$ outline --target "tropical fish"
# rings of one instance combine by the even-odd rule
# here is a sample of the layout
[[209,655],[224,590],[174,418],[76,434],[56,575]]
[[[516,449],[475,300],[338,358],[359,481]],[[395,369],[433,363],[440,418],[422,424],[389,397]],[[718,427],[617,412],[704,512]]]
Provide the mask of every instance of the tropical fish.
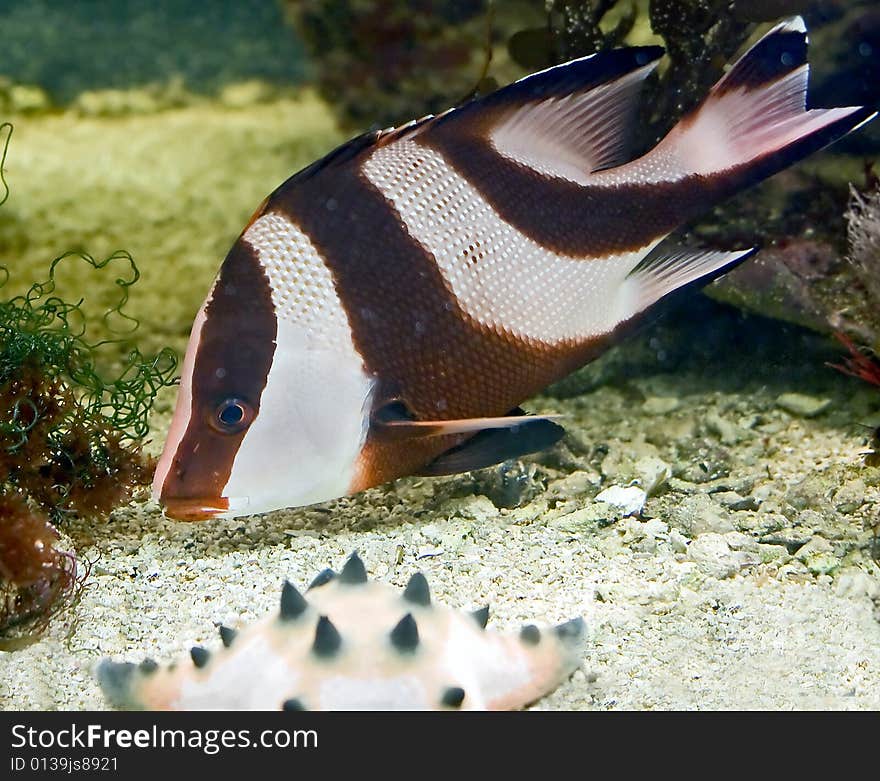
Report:
[[464,614],[433,602],[427,581],[420,572],[413,575],[403,592],[381,583],[369,582],[362,560],[354,552],[338,575],[328,569],[318,574],[304,597],[289,581],[283,585],[279,610],[256,624],[240,629],[220,627],[222,647],[212,652],[202,646],[194,646],[185,662],[162,668],[149,657],[140,663],[101,661],[95,673],[109,703],[119,709],[172,710],[504,710],[524,707],[551,691],[572,674],[581,661],[585,631],[583,619],[578,618],[549,629],[527,624],[516,634],[502,634],[486,628],[489,615],[488,607]]
[[780,23],[737,61],[700,104],[645,155],[629,161],[626,150],[640,86],[664,52],[657,46],[607,51],[546,70],[445,113],[358,137],[286,181],[264,201],[230,251],[193,325],[176,409],[154,479],[153,492],[172,517],[191,520],[245,515],[336,498],[407,475],[443,475],[484,467],[547,447],[564,433],[551,416],[525,416],[519,404],[600,354],[666,295],[721,275],[755,251],[703,252],[661,245],[670,232],[724,199],[838,139],[875,116],[872,108],[854,107],[807,110],[807,34],[801,18]]

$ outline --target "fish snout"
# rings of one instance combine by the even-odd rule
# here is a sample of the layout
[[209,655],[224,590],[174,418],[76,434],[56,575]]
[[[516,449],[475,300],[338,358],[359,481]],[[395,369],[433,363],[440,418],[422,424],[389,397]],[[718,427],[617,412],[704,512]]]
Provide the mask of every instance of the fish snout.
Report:
[[227,509],[223,500],[185,499],[163,499],[161,503],[164,514],[168,517],[176,520],[193,522],[208,520],[215,517],[220,513]]
[[248,498],[231,499],[224,497],[164,497],[159,500],[165,516],[177,520],[190,522],[203,521],[223,517],[231,517],[235,515],[241,515],[249,503]]

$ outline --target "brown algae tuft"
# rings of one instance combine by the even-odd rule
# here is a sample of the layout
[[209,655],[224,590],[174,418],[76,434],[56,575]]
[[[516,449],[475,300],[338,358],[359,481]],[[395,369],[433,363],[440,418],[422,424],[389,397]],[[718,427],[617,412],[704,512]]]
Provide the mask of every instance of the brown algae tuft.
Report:
[[[71,515],[105,518],[114,508],[130,500],[135,490],[149,481],[153,465],[140,448],[148,430],[148,415],[158,390],[173,383],[177,362],[174,353],[167,348],[148,358],[128,342],[138,323],[123,312],[131,287],[140,275],[130,254],[118,251],[100,262],[83,253],[68,252],[52,261],[47,280],[33,283],[26,293],[0,302],[0,642],[2,647],[16,644],[9,630],[30,624],[39,632],[62,596],[72,593],[79,578],[74,555],[54,549],[58,534],[53,526]],[[82,300],[70,302],[56,294],[56,270],[61,263],[84,263],[84,271],[121,270],[113,281],[118,290],[116,303],[103,316],[103,325],[112,337],[91,342],[87,337],[87,319]],[[1,204],[9,194],[1,170],[12,129],[7,123],[0,128],[5,137],[0,165]],[[0,265],[0,289],[9,281],[9,271]],[[128,353],[120,361],[121,348]]]
[[83,571],[78,572],[76,558],[72,553],[59,550],[54,546],[59,536],[47,516],[35,508],[19,493],[0,493],[0,651],[10,651],[28,644],[40,636],[54,613],[63,608],[79,594],[89,569],[88,563]]

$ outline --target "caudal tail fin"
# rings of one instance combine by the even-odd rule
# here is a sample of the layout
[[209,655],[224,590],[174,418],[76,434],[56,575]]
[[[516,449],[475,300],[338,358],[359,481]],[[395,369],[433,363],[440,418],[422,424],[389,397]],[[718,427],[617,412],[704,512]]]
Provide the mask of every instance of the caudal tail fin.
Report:
[[802,17],[795,17],[776,26],[744,54],[712,89],[702,103],[675,126],[653,152],[671,157],[677,175],[723,176],[727,179],[725,191],[736,190],[765,178],[833,142],[871,119],[878,111],[869,107],[848,107],[808,110],[806,105],[809,68],[807,61],[807,33]]
[[[681,219],[690,219],[730,195],[764,179],[837,140],[877,115],[876,108],[858,107],[807,109],[808,64],[806,27],[799,16],[779,24],[750,48],[712,89],[699,106],[681,120],[652,151],[624,167],[607,172],[608,177],[620,176],[619,171],[630,167],[630,177],[653,183],[677,183],[681,185],[672,199]],[[652,305],[669,293],[690,284],[701,284],[724,273],[753,253],[754,249],[728,253],[660,248],[641,261],[628,275],[620,293],[621,320]]]

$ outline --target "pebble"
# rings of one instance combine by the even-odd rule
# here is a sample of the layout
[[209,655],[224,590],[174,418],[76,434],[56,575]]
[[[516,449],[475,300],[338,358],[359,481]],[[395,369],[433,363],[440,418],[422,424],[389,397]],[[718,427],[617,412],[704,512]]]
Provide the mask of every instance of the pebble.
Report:
[[838,582],[836,592],[839,597],[860,598],[866,597],[873,600],[880,600],[880,580],[864,572],[854,572],[842,575]]
[[718,579],[724,579],[732,576],[744,567],[758,562],[759,558],[753,554],[743,551],[733,551],[724,536],[714,533],[706,533],[692,541],[687,550],[687,558],[695,563],[703,573]]
[[547,491],[547,496],[560,499],[575,499],[592,495],[601,479],[598,473],[579,470],[551,483]]
[[643,404],[643,409],[646,414],[653,415],[664,415],[677,410],[681,404],[680,400],[676,397],[657,396],[647,397]]
[[866,501],[867,486],[864,480],[857,478],[846,483],[838,489],[834,496],[834,503],[837,510],[842,513],[847,514],[851,514],[860,508]]
[[647,499],[647,492],[636,486],[621,487],[613,486],[599,493],[595,498],[597,502],[601,502],[616,507],[625,516],[639,515],[643,509]]
[[734,531],[734,525],[726,512],[711,498],[704,494],[694,494],[683,499],[679,505],[672,508],[670,512],[669,522],[689,536],[695,537],[709,533],[722,534]]
[[834,547],[832,543],[823,537],[815,535],[795,553],[795,557],[804,564],[811,573],[815,575],[829,574],[839,567],[841,562],[839,558],[834,555]]
[[797,550],[808,542],[811,537],[811,532],[809,528],[805,528],[801,526],[786,526],[769,532],[760,537],[760,542],[769,545],[781,546],[791,550]]
[[730,510],[737,511],[754,511],[758,509],[761,503],[759,499],[754,496],[743,496],[734,491],[723,491],[713,494],[714,500]]
[[723,445],[734,445],[743,439],[743,431],[735,424],[715,413],[709,413],[705,418],[705,423],[708,430],[718,436]]
[[647,521],[644,525],[644,533],[649,537],[653,539],[667,539],[669,534],[669,528],[667,524],[658,518],[654,518]]
[[776,405],[780,408],[794,415],[807,418],[811,418],[816,416],[828,409],[831,404],[831,400],[827,398],[820,398],[798,393],[786,393],[777,397],[776,401]]
[[661,459],[653,456],[645,456],[637,460],[634,465],[634,469],[641,485],[648,496],[653,496],[664,486],[671,475],[671,467]]
[[677,530],[674,529],[670,531],[668,539],[674,553],[682,554],[686,553],[688,545],[688,540]]
[[610,515],[607,505],[596,503],[549,520],[548,525],[566,532],[579,533],[589,530],[594,532],[600,525],[606,525],[614,520]]

